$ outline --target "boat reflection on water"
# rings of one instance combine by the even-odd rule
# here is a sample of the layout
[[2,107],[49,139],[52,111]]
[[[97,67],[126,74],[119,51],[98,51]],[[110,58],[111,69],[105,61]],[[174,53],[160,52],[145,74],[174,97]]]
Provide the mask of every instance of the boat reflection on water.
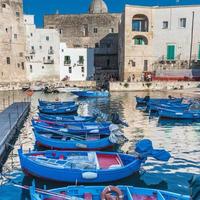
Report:
[[196,126],[200,125],[200,119],[161,119],[161,117],[158,121],[158,126],[165,126],[169,127],[176,126]]

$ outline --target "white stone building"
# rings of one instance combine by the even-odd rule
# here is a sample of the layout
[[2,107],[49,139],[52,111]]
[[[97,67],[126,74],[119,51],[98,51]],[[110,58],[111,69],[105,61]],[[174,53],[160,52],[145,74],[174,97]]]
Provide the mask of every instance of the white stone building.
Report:
[[55,80],[59,80],[59,51],[60,39],[58,31],[54,29],[37,29],[34,23],[34,16],[32,15],[25,15],[24,17],[24,21],[26,29],[26,65],[27,77],[29,81],[42,81]]
[[4,0],[0,0],[0,82],[2,83],[21,82],[26,81],[25,60],[25,29],[23,21],[23,7],[22,0],[12,0],[6,1]]
[[61,43],[60,46],[60,80],[78,81],[93,80],[95,71],[94,64],[94,49],[92,48],[67,48],[67,47],[66,43]]
[[[126,80],[134,74],[138,80],[140,80],[142,72],[147,71],[151,71],[165,69],[185,69],[200,65],[200,33],[199,35],[200,27],[200,6],[196,5],[186,6],[158,7],[134,6],[126,4],[124,12],[122,15],[120,27],[119,48],[119,64],[121,80]],[[192,29],[192,23],[193,25],[193,32]]]

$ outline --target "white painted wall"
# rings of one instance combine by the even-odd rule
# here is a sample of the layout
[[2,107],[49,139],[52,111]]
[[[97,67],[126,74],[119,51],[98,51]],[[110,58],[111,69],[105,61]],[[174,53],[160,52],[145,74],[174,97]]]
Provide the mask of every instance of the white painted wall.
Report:
[[[24,21],[26,29],[26,52],[27,50],[26,61],[27,77],[29,81],[55,80],[59,80],[59,50],[60,40],[59,33],[54,29],[37,29],[34,23],[34,16],[32,15],[25,15],[24,17]],[[34,47],[34,52],[36,53],[31,53],[32,51],[32,47]],[[50,47],[52,47],[52,51],[51,52]],[[53,60],[53,63],[49,62]],[[49,40],[47,38],[48,36]]]
[[[167,45],[171,44],[175,44],[175,60],[188,61],[190,56],[191,33],[192,19],[192,13],[194,10],[194,26],[193,41],[192,60],[196,60],[198,56],[200,41],[200,5],[186,6],[160,7],[152,7],[140,6],[126,5],[124,13],[124,16],[121,21],[120,28],[121,32],[120,36],[120,45],[124,51],[120,50],[118,52],[124,54],[119,56],[120,69],[121,73],[121,80],[125,80],[134,73],[137,77],[135,78],[139,80],[144,69],[144,60],[148,60],[148,70],[154,70],[153,65],[164,57],[164,60],[166,60],[167,54]],[[133,15],[140,15],[142,14],[147,16],[149,21],[149,32],[140,32],[132,31],[132,23]],[[135,35],[145,36],[148,40],[148,45],[135,45],[133,39]],[[186,27],[181,29],[180,25],[180,18],[186,18]],[[168,21],[168,29],[163,29],[163,21]],[[136,63],[134,67],[130,64],[130,60],[132,60]]]
[[[94,75],[94,49],[90,48],[67,48],[66,44],[65,43],[61,43],[60,46],[60,80],[63,80],[66,76],[69,77],[69,81],[80,81],[91,80]],[[71,64],[64,64],[64,60],[65,56],[70,56]],[[78,64],[79,56],[83,56],[84,58],[84,63],[82,64]],[[70,70],[71,68],[71,74],[70,72],[69,68]],[[81,70],[84,69],[84,71]]]
[[[155,58],[159,58],[159,57],[167,55],[167,44],[175,44],[175,55],[180,57],[181,60],[188,60],[190,53],[191,34],[192,20],[192,12],[195,11],[194,20],[194,31],[193,50],[192,54],[193,58],[198,55],[200,40],[200,33],[199,35],[200,29],[200,6],[185,6],[180,7],[159,7],[153,9],[153,40],[154,54]],[[179,22],[179,18],[186,18],[186,28],[181,28]],[[163,26],[163,21],[168,21],[169,25],[168,29],[163,29],[162,24]]]

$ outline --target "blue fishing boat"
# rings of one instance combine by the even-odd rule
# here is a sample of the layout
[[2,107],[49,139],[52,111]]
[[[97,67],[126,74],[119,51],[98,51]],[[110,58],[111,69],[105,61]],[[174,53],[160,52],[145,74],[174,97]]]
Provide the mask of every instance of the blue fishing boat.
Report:
[[41,113],[38,113],[39,119],[42,120],[52,121],[59,122],[94,122],[96,120],[97,116],[97,115],[92,116],[88,116],[74,115],[49,115]]
[[111,126],[112,123],[110,122],[68,122],[64,123],[45,121],[36,120],[32,120],[32,124],[35,129],[39,131],[42,130],[40,131],[50,130],[55,132],[70,133],[78,134],[83,133],[88,133],[92,132],[97,133],[108,133],[110,129],[110,127],[119,127],[116,125]]
[[44,190],[36,188],[34,183],[33,186],[29,188],[30,192],[31,200],[62,200],[66,199],[87,200],[93,200],[91,199],[100,200],[104,200],[108,199],[112,200],[116,199],[121,200],[190,200],[189,196],[161,190],[155,189],[141,188],[130,186],[121,186],[123,185],[115,186],[71,186],[60,188],[48,190]]
[[120,145],[127,141],[127,140],[121,132],[117,131],[118,132],[113,132],[110,134],[103,134],[99,133],[93,134],[95,133],[87,134],[80,134],[78,135],[67,133],[64,135],[59,135],[51,132],[43,131],[38,132],[34,129],[35,140],[36,138],[36,143],[38,146],[42,146],[50,149],[65,150],[100,150],[112,147],[116,145]]
[[72,93],[78,96],[79,97],[85,97],[96,98],[105,97],[109,97],[109,95],[110,95],[108,91],[94,91],[90,90],[92,91],[86,90],[88,91],[73,91]]
[[175,103],[181,103],[183,99],[184,98],[171,98],[173,97],[167,98],[151,98],[148,96],[147,96],[143,98],[136,96],[136,101],[139,106],[139,104],[143,105],[147,105],[147,103],[170,103],[168,102]]
[[61,106],[39,106],[38,108],[41,113],[48,114],[52,114],[50,115],[56,114],[54,115],[62,114],[66,114],[77,113],[78,107],[80,105],[73,104],[75,105]]
[[147,106],[147,109],[152,112],[158,112],[159,109],[172,109],[183,110],[187,110],[190,106],[190,104],[186,104],[176,103],[172,102],[174,103],[169,102],[165,103],[161,103],[149,102]]
[[140,170],[141,164],[145,162],[148,156],[151,156],[159,160],[168,161],[170,157],[170,154],[164,150],[155,150],[153,149],[151,141],[147,140],[142,140],[136,144],[136,150],[140,155],[137,157],[132,155],[110,152],[98,152],[90,151],[92,152],[82,151],[60,151],[52,150],[35,152],[23,153],[22,148],[18,150],[20,161],[21,167],[25,174],[32,175],[39,178],[48,179],[54,181],[62,182],[95,183],[108,182],[118,180],[126,177]]
[[68,101],[64,102],[58,101],[50,102],[52,101],[45,101],[38,99],[39,106],[63,106],[61,105],[68,106],[73,105],[77,102],[73,101]]
[[183,110],[178,110],[166,109],[163,109],[159,110],[159,117],[161,118],[165,118],[180,119],[194,119],[192,120],[200,119],[200,110],[190,110],[192,109],[181,111]]

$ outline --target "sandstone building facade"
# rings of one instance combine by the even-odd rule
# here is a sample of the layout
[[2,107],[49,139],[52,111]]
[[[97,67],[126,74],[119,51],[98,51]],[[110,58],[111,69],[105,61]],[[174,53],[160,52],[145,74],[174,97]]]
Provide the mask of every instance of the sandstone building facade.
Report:
[[102,79],[108,78],[111,76],[117,77],[119,73],[118,70],[118,25],[122,14],[108,13],[108,8],[103,0],[93,0],[90,6],[88,14],[72,15],[62,15],[58,14],[52,15],[48,15],[44,17],[44,27],[51,29],[57,29],[60,34],[61,42],[66,43],[68,48],[95,48],[94,53],[94,65],[96,70],[95,75],[96,79]]
[[120,77],[121,81],[130,79],[134,75],[137,80],[141,80],[141,74],[145,71],[156,71],[157,74],[162,73],[167,70],[171,73],[179,75],[179,73],[183,74],[183,69],[188,77],[191,72],[187,69],[200,64],[200,37],[199,33],[200,27],[200,23],[198,19],[200,18],[200,6],[190,5],[192,6],[151,7],[126,5],[121,20],[119,32],[119,65]]
[[25,30],[23,20],[23,11],[22,0],[0,0],[0,53],[1,51],[0,58],[0,82],[21,82],[26,80],[25,59]]

